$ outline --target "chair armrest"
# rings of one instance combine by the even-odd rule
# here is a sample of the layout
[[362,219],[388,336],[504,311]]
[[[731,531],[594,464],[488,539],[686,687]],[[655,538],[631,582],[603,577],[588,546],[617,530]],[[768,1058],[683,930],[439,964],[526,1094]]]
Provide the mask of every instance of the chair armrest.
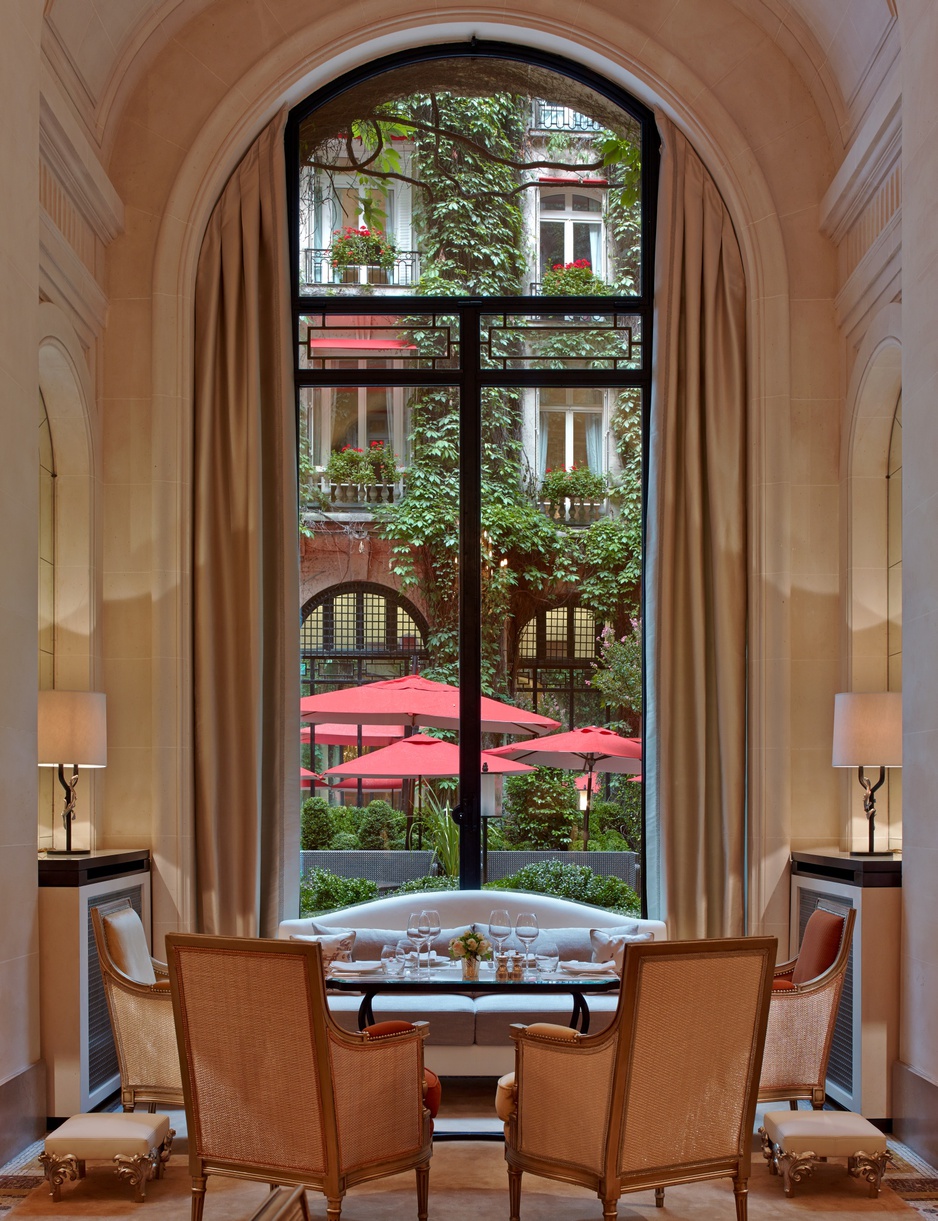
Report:
[[166,963],[151,957],[151,962],[154,972],[158,978],[169,978],[168,967]]
[[164,979],[158,979],[152,984],[144,984],[125,975],[112,965],[108,973],[114,985],[126,992],[142,996],[149,996],[166,997],[171,1003],[171,986],[168,978]]
[[512,1024],[510,1028],[511,1037],[517,1039],[522,1037],[565,1042],[577,1042],[581,1037],[579,1032],[569,1026],[544,1022],[539,1022],[528,1025]]
[[783,963],[777,964],[773,971],[773,979],[781,978],[792,975],[798,960],[795,958]]

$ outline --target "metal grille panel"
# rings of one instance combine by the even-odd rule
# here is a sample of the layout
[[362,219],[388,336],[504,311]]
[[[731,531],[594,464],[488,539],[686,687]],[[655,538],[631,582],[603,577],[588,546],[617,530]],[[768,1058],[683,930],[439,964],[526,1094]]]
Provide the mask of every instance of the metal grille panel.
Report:
[[[854,1057],[853,1034],[854,995],[853,988],[855,939],[851,946],[845,978],[835,1026],[828,1068],[828,1079],[849,1094],[854,1090]],[[801,888],[799,892],[799,944],[808,920],[820,901],[825,908],[844,914],[853,908],[852,902],[840,895],[824,893],[813,889]]]
[[91,908],[123,898],[129,899],[135,911],[143,920],[143,887],[139,883],[125,889],[112,891],[89,899],[85,915],[88,963],[87,1015],[88,1029],[88,1092],[92,1094],[118,1075],[119,1069],[110,1020],[94,937],[91,916]]

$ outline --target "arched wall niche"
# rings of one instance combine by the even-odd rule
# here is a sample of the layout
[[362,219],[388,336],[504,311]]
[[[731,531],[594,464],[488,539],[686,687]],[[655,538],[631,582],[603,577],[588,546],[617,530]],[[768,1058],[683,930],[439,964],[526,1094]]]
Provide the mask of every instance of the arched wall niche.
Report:
[[259,60],[207,115],[177,167],[165,202],[152,261],[152,449],[154,454],[153,621],[153,724],[161,727],[161,741],[152,756],[153,837],[167,844],[168,893],[156,890],[154,927],[157,934],[192,922],[190,801],[187,596],[189,564],[187,524],[191,477],[188,435],[191,405],[193,288],[201,237],[224,183],[256,135],[275,114],[351,68],[401,49],[479,37],[515,43],[572,58],[664,112],[688,135],[712,173],[734,217],[749,284],[751,571],[751,813],[749,925],[787,937],[788,918],[786,813],[791,785],[789,683],[773,659],[784,655],[790,587],[789,450],[771,439],[788,435],[790,403],[789,278],[779,211],[754,147],[711,89],[666,47],[622,22],[574,26],[526,14],[525,21],[439,21],[421,12],[376,24],[369,39],[361,41],[361,15],[339,35],[314,39],[310,28]]
[[[901,394],[901,306],[893,303],[874,315],[857,355],[848,391],[842,457],[844,516],[844,604],[847,614],[843,647],[844,690],[875,691],[889,689],[888,489],[889,455],[897,404]],[[841,779],[843,846],[849,848],[864,844],[867,824],[855,775],[850,771]],[[901,834],[901,816],[887,820],[886,802],[877,803],[877,828],[889,825],[891,847],[902,847],[892,839]]]
[[[95,507],[97,428],[92,381],[78,335],[60,308],[51,302],[43,302],[38,309],[39,348],[38,355],[39,386],[49,422],[54,464],[54,593],[53,608],[54,658],[54,685],[68,690],[99,689],[100,659],[97,627],[100,604]],[[104,779],[94,769],[83,774],[85,795],[78,805],[74,834],[76,844],[95,846],[94,810],[102,794]]]

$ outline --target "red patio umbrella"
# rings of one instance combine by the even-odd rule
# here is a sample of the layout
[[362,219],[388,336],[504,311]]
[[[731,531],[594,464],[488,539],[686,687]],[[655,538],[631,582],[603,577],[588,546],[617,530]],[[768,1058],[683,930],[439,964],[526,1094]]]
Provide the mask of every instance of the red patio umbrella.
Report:
[[[424,734],[415,735],[328,769],[323,773],[323,777],[362,777],[366,778],[393,777],[397,778],[446,777],[459,775],[459,745]],[[531,771],[532,767],[509,758],[499,758],[493,751],[481,751],[480,771],[490,774],[501,774]]]
[[[417,674],[390,680],[384,680],[304,698],[301,719],[314,724],[325,722],[348,724],[400,724],[412,727],[419,725],[450,729],[459,729],[459,687],[426,679]],[[560,726],[556,720],[483,696],[481,700],[481,728],[485,732],[531,735],[544,734]]]
[[642,759],[641,738],[627,738],[603,727],[591,726],[540,738],[536,742],[516,743],[496,748],[490,753],[538,765],[582,772],[586,775],[587,801],[584,823],[584,848],[589,838],[589,818],[592,788],[591,778],[595,772],[610,772],[632,774],[640,774]]
[[[358,728],[353,724],[317,723],[315,727],[315,741],[317,745],[358,746]],[[362,724],[361,729],[361,745],[368,748],[385,746],[404,737],[404,725]],[[301,742],[309,743],[311,736],[311,725],[306,725],[301,728]],[[310,697],[304,697],[301,701],[301,717],[304,710],[304,705]]]

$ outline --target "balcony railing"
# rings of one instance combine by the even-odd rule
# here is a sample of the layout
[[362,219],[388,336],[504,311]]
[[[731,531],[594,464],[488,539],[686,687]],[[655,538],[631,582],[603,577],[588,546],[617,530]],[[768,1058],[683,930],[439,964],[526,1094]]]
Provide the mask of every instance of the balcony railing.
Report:
[[339,513],[346,511],[355,512],[367,512],[377,505],[394,503],[400,499],[403,493],[403,482],[362,484],[358,483],[332,482],[327,476],[322,476],[312,484],[307,494],[306,510],[310,512]]
[[555,522],[573,527],[586,527],[611,514],[610,503],[608,497],[587,499],[575,497],[567,497],[552,501],[540,500],[539,505],[542,513]]
[[603,127],[599,122],[568,107],[536,100],[534,106],[533,126],[535,130],[555,132],[555,131],[591,133],[602,131]]
[[301,291],[308,291],[315,286],[365,286],[399,288],[415,285],[420,275],[418,251],[400,251],[395,262],[390,268],[371,265],[332,266],[332,253],[330,248],[308,248],[303,251],[303,281]]

